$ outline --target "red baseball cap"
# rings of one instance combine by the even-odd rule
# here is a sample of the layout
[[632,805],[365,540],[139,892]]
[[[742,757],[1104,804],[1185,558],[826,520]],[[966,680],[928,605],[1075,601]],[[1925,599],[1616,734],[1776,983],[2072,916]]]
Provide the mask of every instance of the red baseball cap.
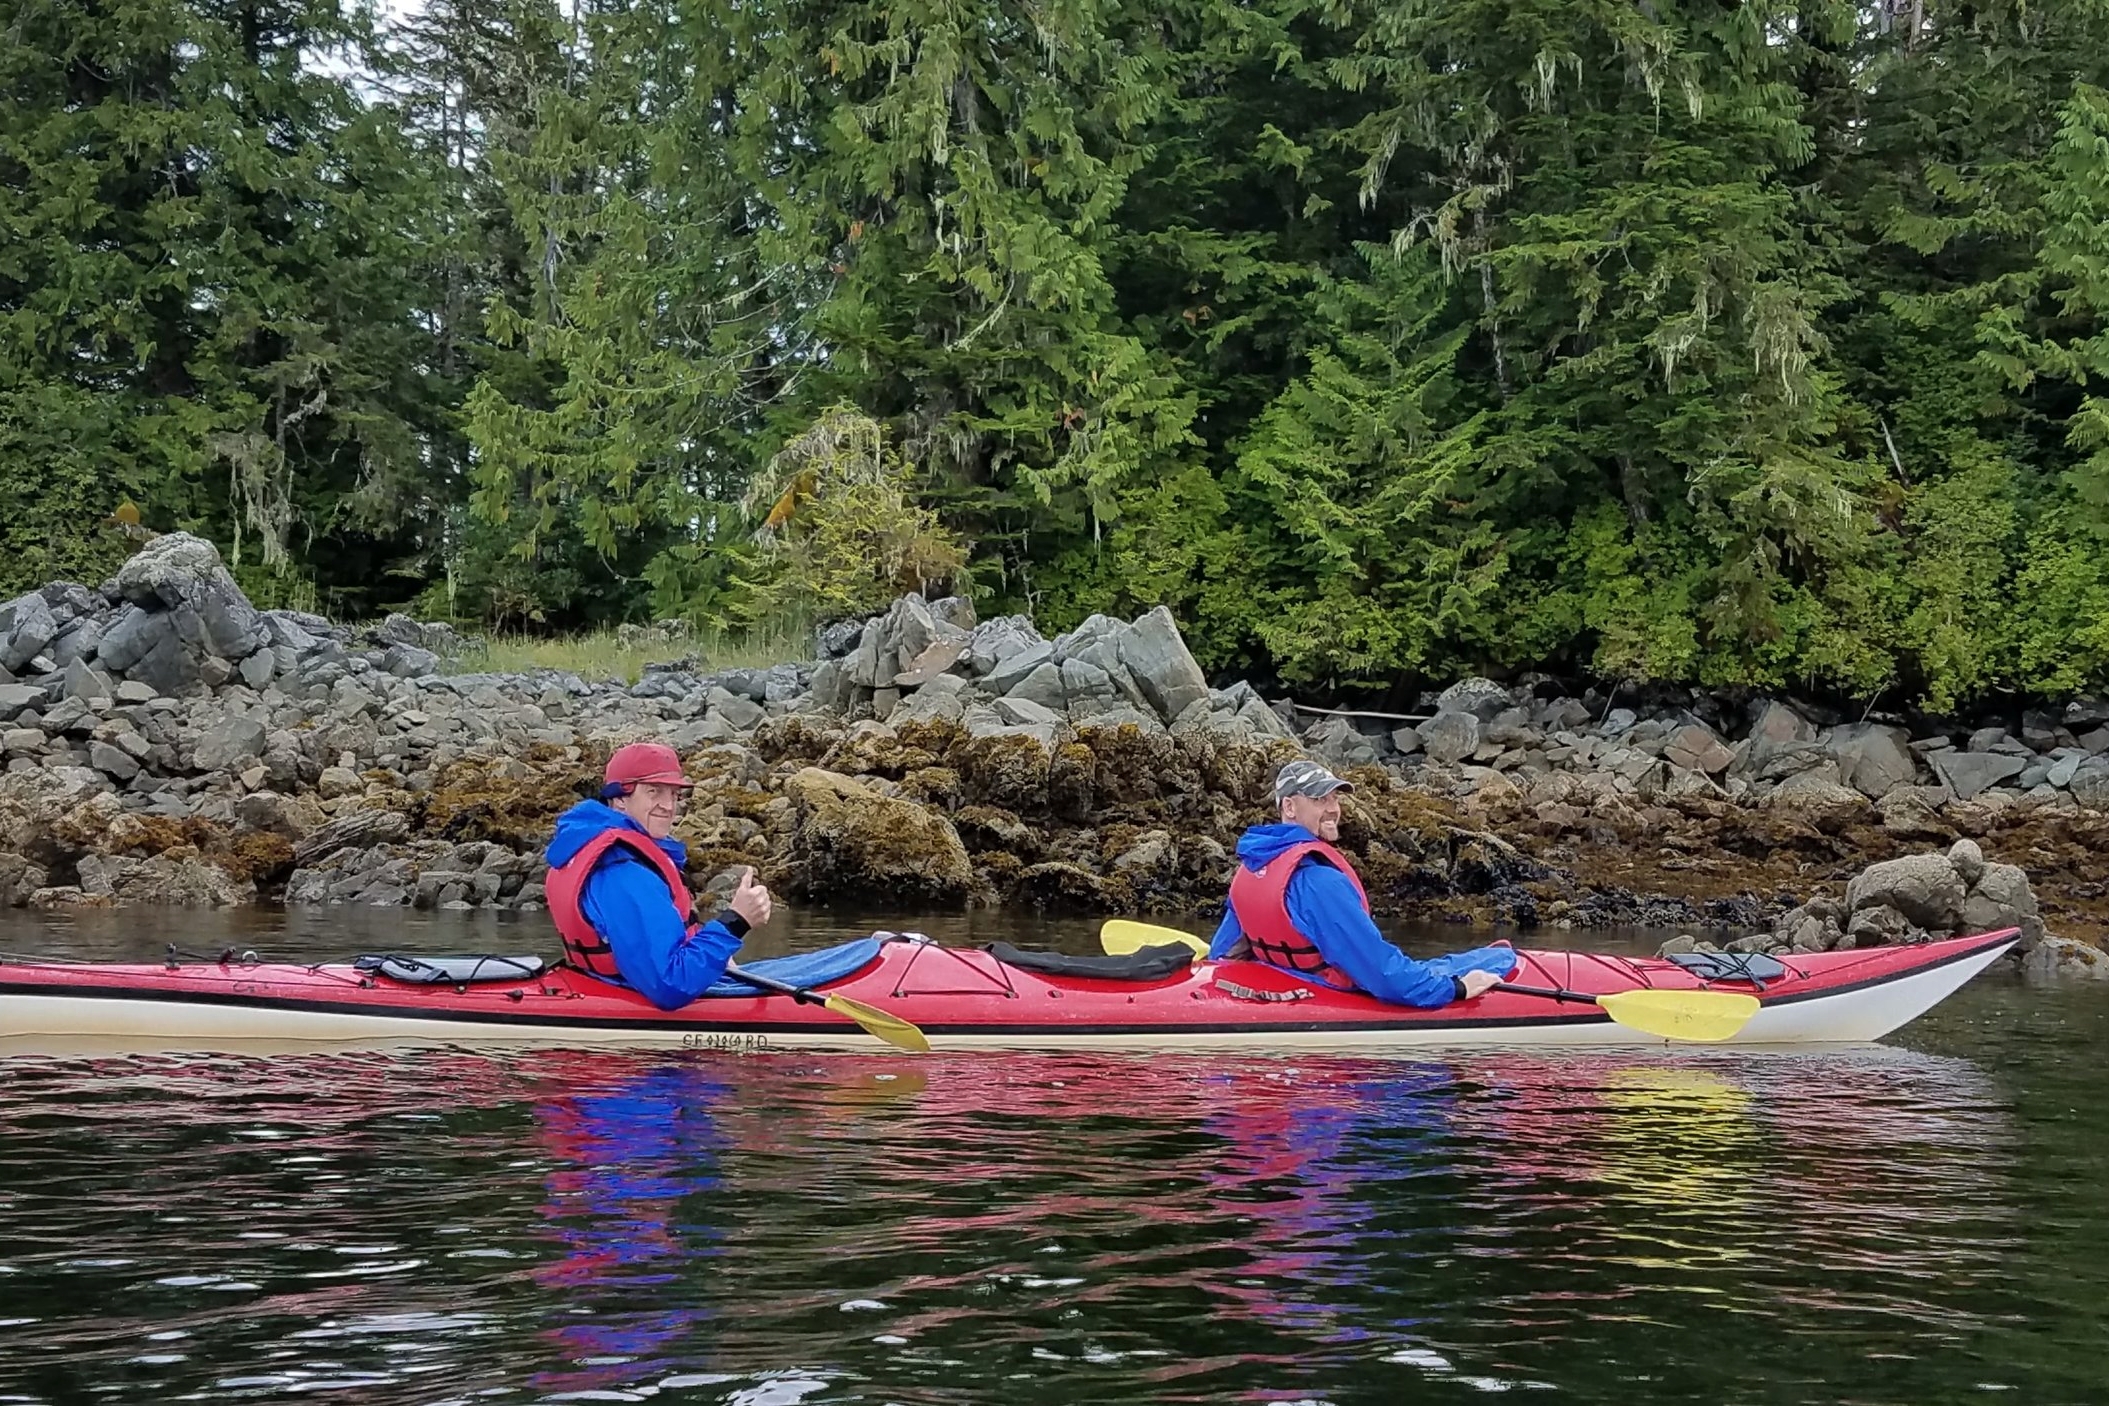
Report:
[[690,787],[695,784],[682,773],[680,757],[672,747],[662,743],[638,742],[619,747],[609,758],[604,774],[604,781],[608,787],[618,787],[626,792],[638,784],[651,783]]

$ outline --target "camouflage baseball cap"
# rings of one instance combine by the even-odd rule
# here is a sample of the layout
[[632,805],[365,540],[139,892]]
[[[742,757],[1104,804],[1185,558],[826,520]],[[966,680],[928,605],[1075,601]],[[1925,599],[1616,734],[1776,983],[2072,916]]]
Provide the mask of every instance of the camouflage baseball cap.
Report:
[[1336,791],[1353,791],[1353,785],[1339,778],[1320,763],[1310,760],[1297,760],[1284,765],[1278,773],[1274,785],[1274,798],[1277,804],[1291,796],[1322,798]]

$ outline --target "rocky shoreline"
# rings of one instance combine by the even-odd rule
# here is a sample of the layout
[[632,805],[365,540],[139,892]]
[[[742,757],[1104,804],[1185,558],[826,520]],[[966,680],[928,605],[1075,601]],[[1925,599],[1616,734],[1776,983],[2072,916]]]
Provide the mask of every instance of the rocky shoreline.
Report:
[[[1236,834],[1265,810],[1273,768],[1307,750],[1359,782],[1343,829],[1385,917],[1537,927],[1680,926],[1772,948],[1910,939],[1951,915],[1826,897],[1870,864],[1915,855],[1972,874],[1951,914],[1958,923],[1986,870],[2027,869],[2000,912],[2029,923],[2038,966],[2096,967],[2073,939],[2109,933],[2109,890],[2095,870],[2109,836],[2109,704],[2073,702],[2058,717],[1913,735],[1894,722],[1827,720],[1777,699],[1740,704],[1689,693],[1641,711],[1610,699],[1470,678],[1428,698],[1413,718],[1335,715],[1208,682],[1162,607],[1128,623],[1099,616],[1052,640],[1019,615],[978,621],[966,601],[904,598],[880,617],[823,631],[813,661],[714,672],[698,657],[650,667],[634,686],[552,672],[447,673],[455,633],[398,616],[358,632],[309,614],[255,610],[202,539],[156,537],[100,589],[60,582],[0,606],[0,902],[36,906],[261,902],[535,908],[542,902],[540,847],[558,810],[590,792],[608,750],[643,735],[675,744],[702,782],[680,828],[699,885],[750,862],[791,899],[925,908],[976,904],[1204,916],[1221,902]],[[1901,915],[1857,924],[1875,906]]]

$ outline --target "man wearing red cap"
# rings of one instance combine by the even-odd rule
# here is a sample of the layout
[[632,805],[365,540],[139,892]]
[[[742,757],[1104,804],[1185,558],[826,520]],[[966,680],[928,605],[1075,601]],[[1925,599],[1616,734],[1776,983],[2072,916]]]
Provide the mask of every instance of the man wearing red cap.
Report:
[[678,753],[662,743],[635,743],[619,748],[608,760],[600,799],[581,802],[561,815],[546,856],[552,868],[546,884],[550,910],[573,965],[602,979],[633,988],[663,1010],[684,1006],[717,982],[750,927],[768,921],[773,900],[748,868],[726,910],[707,922],[693,921],[693,899],[684,881],[685,847],[670,836],[691,781],[682,773]]

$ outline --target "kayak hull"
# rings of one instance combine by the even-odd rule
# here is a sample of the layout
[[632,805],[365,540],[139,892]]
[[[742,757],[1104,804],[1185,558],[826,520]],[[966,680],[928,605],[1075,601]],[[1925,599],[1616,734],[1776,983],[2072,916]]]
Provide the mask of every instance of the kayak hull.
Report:
[[[567,969],[525,980],[460,986],[403,984],[342,965],[224,964],[142,965],[0,962],[0,1049],[37,1048],[57,1042],[210,1049],[284,1045],[422,1044],[712,1049],[735,1051],[885,1048],[847,1020],[779,996],[708,998],[672,1013]],[[1499,992],[1431,1011],[1388,1006],[1362,996],[1313,988],[1286,973],[1247,962],[1202,963],[1170,979],[1143,983],[1043,976],[1000,962],[986,951],[950,949],[914,939],[889,942],[865,970],[822,988],[919,1024],[936,1049],[1167,1049],[1376,1051],[1435,1046],[1654,1046],[1666,1042],[1613,1022],[1598,1006]],[[1761,1007],[1730,1043],[1764,1045],[1872,1041],[1921,1015],[2011,949],[2019,934],[2009,930],[1909,947],[1793,956],[1789,975],[1756,992],[1746,983],[1703,983],[1669,961],[1574,952],[1520,951],[1517,981],[1599,995],[1645,988],[1756,993]]]

